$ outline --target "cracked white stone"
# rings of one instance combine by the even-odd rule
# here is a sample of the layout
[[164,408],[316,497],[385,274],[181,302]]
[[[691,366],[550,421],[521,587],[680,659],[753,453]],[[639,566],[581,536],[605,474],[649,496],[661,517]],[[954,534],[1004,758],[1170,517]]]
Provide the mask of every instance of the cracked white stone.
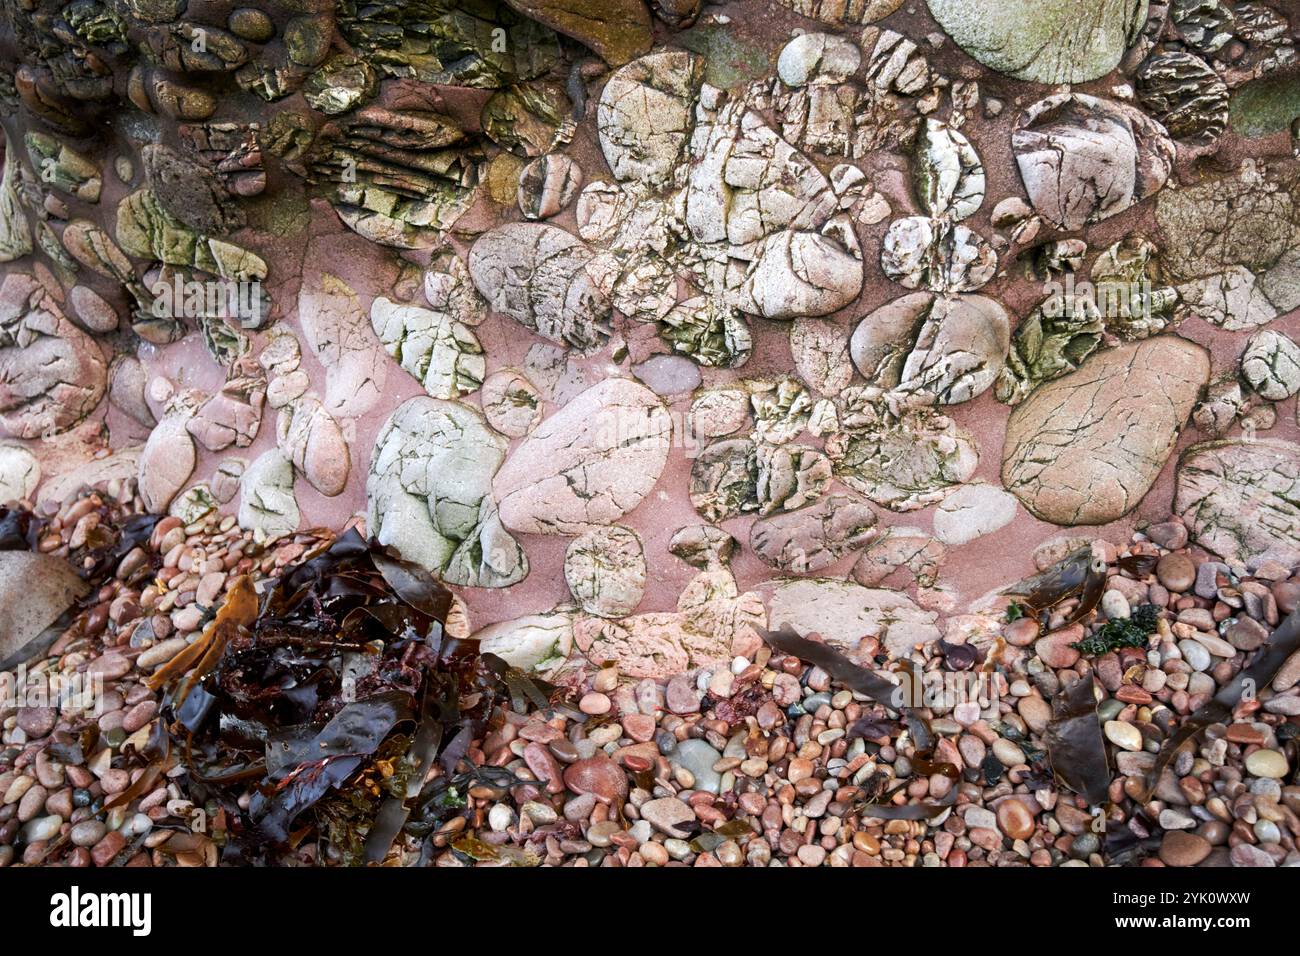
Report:
[[41,479],[41,467],[36,457],[29,451],[21,446],[9,444],[0,444],[0,504],[22,500],[31,500]]
[[564,562],[564,577],[571,594],[584,610],[601,617],[616,618],[632,613],[640,602],[645,590],[647,569],[642,540],[635,531],[620,525],[591,529],[573,540],[566,551]]
[[542,399],[533,383],[520,371],[508,368],[496,371],[484,381],[480,396],[480,400],[486,420],[494,429],[511,438],[522,438],[533,429],[542,416]]
[[652,391],[628,379],[608,379],[579,394],[556,413],[543,420],[519,445],[494,478],[493,489],[504,525],[516,531],[547,534],[572,534],[615,521],[635,508],[654,486],[665,465],[672,440],[673,422],[659,398]]
[[272,448],[255,459],[242,473],[239,479],[240,500],[237,515],[240,527],[259,533],[270,540],[296,532],[301,519],[300,510],[293,491],[294,477],[293,464],[279,448]]
[[451,584],[480,587],[504,587],[522,580],[528,573],[528,562],[521,546],[505,531],[491,495],[492,479],[505,457],[507,439],[489,428],[480,412],[460,403],[421,397],[408,400],[393,412],[376,439],[367,481],[367,526],[372,536]]
[[821,571],[842,557],[867,545],[877,534],[877,516],[869,505],[849,495],[833,494],[799,510],[761,518],[750,527],[750,543],[752,550],[767,563],[790,573],[802,574]]
[[507,315],[547,339],[588,353],[600,348],[608,334],[609,300],[588,268],[594,253],[584,242],[557,227],[542,223],[511,223],[494,228],[479,238],[471,249],[468,266],[474,284],[493,310]]
[[1300,559],[1300,444],[1274,439],[1229,439],[1193,445],[1182,454],[1178,465],[1174,509],[1185,521],[1195,542],[1229,562],[1244,562],[1251,568],[1268,559],[1292,566]]
[[[377,405],[383,396],[388,369],[356,294],[345,282],[325,272],[315,284],[304,283],[298,297],[298,315],[305,342],[325,369],[323,406],[330,414],[341,417],[359,417]],[[273,363],[273,367],[282,368],[287,362]]]
[[1260,396],[1271,401],[1280,401],[1288,398],[1300,391],[1300,346],[1292,339],[1280,332],[1267,328],[1255,334],[1248,341],[1241,359],[1241,371],[1244,378]]
[[1031,203],[1040,216],[1062,230],[1077,230],[1115,215],[1159,191],[1171,173],[1176,149],[1163,127],[1133,106],[1080,93],[1063,93],[1038,101],[1027,108],[1012,135],[1013,151]]
[[891,224],[882,244],[881,267],[884,274],[909,289],[925,288],[937,292],[969,292],[979,289],[992,279],[997,269],[997,254],[985,239],[965,226],[923,216],[898,218]]
[[478,338],[470,328],[447,314],[415,306],[398,304],[382,296],[375,299],[371,308],[371,323],[384,348],[402,368],[419,381],[431,398],[452,399],[474,392],[481,387],[486,371],[486,358]]
[[960,221],[974,214],[983,203],[986,184],[985,170],[977,153],[965,135],[943,122],[926,118],[917,139],[913,165],[915,186],[918,198],[927,214],[933,217]]
[[1010,319],[1005,309],[994,300],[978,295],[939,297],[923,292],[910,294],[887,303],[866,316],[855,329],[849,344],[854,364],[871,385],[928,398],[940,404],[957,404],[977,397],[992,385],[1003,368],[1010,342]]

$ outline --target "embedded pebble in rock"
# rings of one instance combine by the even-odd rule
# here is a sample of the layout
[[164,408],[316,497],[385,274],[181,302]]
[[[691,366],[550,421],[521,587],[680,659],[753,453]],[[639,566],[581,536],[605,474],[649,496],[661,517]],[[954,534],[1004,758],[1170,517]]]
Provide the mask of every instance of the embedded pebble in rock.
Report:
[[769,564],[791,573],[806,573],[820,571],[848,553],[862,548],[875,537],[877,520],[875,512],[870,506],[847,495],[829,495],[802,509],[759,519],[750,528],[750,546],[756,554]]
[[263,453],[246,468],[239,479],[239,499],[238,520],[242,528],[256,531],[272,539],[291,533],[298,528],[301,518],[299,507],[294,495],[293,464],[281,450],[274,448]]
[[646,561],[640,536],[628,528],[612,526],[588,531],[571,542],[566,552],[564,562],[564,577],[572,595],[587,612],[603,617],[621,617],[632,612],[640,602],[646,586]]
[[371,307],[371,322],[384,348],[406,371],[419,380],[431,398],[453,399],[477,390],[482,384],[486,371],[486,361],[479,340],[471,329],[447,313],[395,303],[384,297],[378,297]]
[[676,356],[655,356],[632,367],[633,374],[644,384],[659,396],[670,396],[686,394],[691,392],[701,384],[701,377],[699,367],[688,359]]
[[934,514],[935,537],[948,546],[958,546],[992,533],[1009,524],[1015,517],[1017,503],[1015,497],[993,485],[980,483],[963,485],[942,501]]
[[892,526],[883,530],[880,536],[868,545],[852,569],[852,578],[866,587],[890,587],[902,589],[914,584],[920,588],[932,588],[937,581],[940,567],[946,556],[946,547],[921,529],[909,526]]
[[1179,459],[1174,509],[1186,523],[1194,542],[1227,560],[1255,562],[1268,559],[1290,564],[1300,561],[1300,457],[1300,444],[1272,439],[1230,439],[1192,445]]
[[808,33],[797,37],[783,48],[777,62],[777,74],[784,83],[792,87],[802,86],[814,77],[826,77],[830,80],[844,81],[856,71],[861,63],[861,52],[851,41],[830,34],[818,33]]
[[912,511],[941,501],[955,488],[972,477],[978,464],[978,451],[973,438],[952,419],[928,407],[907,407],[895,411],[879,396],[849,389],[841,396],[840,431],[827,438],[827,449],[832,455],[834,475],[845,484],[879,504],[896,511]]
[[980,159],[970,141],[959,130],[930,117],[924,123],[918,136],[914,166],[915,189],[920,202],[930,216],[958,221],[973,215],[982,204],[985,196],[986,176]]
[[1144,26],[1147,9],[1146,0],[1100,0],[1083,13],[1067,0],[927,0],[931,14],[963,50],[985,65],[1016,78],[1049,84],[1086,82],[1100,77],[1114,69]]
[[853,363],[870,384],[934,399],[943,405],[971,400],[989,388],[1000,373],[1010,344],[1010,320],[1004,308],[994,301],[976,294],[944,299],[928,293],[916,293],[897,298],[866,316],[853,332],[850,345]]
[[194,415],[187,420],[186,428],[197,441],[210,451],[220,451],[233,445],[242,448],[248,447],[256,437],[261,424],[265,397],[265,381],[258,376],[230,378],[218,393],[199,406]]
[[1300,345],[1282,333],[1271,329],[1267,329],[1253,335],[1248,341],[1241,359],[1241,371],[1244,378],[1259,395],[1271,401],[1280,401],[1288,398],[1300,391]]
[[97,293],[88,287],[79,285],[72,288],[69,293],[69,301],[77,318],[84,327],[94,333],[107,333],[116,330],[119,320],[116,310]]
[[1059,524],[1100,524],[1116,519],[1135,507],[1151,486],[1168,457],[1200,391],[1209,376],[1209,356],[1203,348],[1185,339],[1160,336],[1096,354],[1077,371],[1039,387],[1025,402],[1014,409],[1008,422],[1001,470],[1004,485],[1037,517]]
[[518,188],[517,199],[520,210],[527,219],[547,219],[557,214],[569,205],[582,185],[582,169],[567,156],[551,154],[531,160],[522,171]]
[[893,657],[905,656],[915,647],[929,644],[940,636],[935,612],[921,610],[907,595],[894,591],[866,587],[850,582],[826,579],[785,580],[775,586],[769,605],[770,626],[775,629],[788,626],[801,635],[817,633],[828,643],[851,650],[863,636],[877,637]]
[[1217,178],[1210,178],[1183,189],[1161,191],[1154,213],[1162,242],[1162,259],[1182,300],[1191,313],[1231,331],[1258,327],[1300,306],[1300,282],[1296,281],[1300,260],[1300,205],[1295,198],[1295,172],[1279,176],[1274,169],[1247,159],[1236,172]]
[[41,479],[41,469],[38,459],[30,452],[19,445],[0,444],[0,504],[32,498]]
[[548,534],[570,534],[619,519],[637,506],[653,487],[665,465],[672,436],[672,421],[657,397],[645,387],[624,379],[609,379],[581,393],[558,412],[543,421],[511,454],[491,484],[503,525],[515,531]]
[[790,328],[790,347],[796,369],[803,380],[816,391],[833,397],[852,381],[853,371],[844,329],[832,320],[809,318],[796,318]]
[[504,587],[524,579],[529,566],[521,546],[504,530],[492,497],[492,478],[504,459],[507,441],[488,426],[479,412],[461,404],[417,396],[396,408],[377,436],[367,478],[367,527],[381,543],[393,546],[406,558],[443,577],[448,583],[485,587]]
[[345,282],[328,273],[322,273],[316,285],[304,284],[298,295],[298,311],[305,345],[318,359],[325,370],[323,407],[331,416],[354,417],[366,413],[381,400],[387,379],[387,367],[356,294]]
[[1019,121],[1011,140],[1025,188],[1036,212],[1059,229],[1076,230],[1115,215],[1155,193],[1163,186],[1172,168],[1175,150],[1163,127],[1128,104],[1104,100],[1084,94],[1068,93],[1049,97],[1030,106]]
[[745,388],[738,385],[723,388],[707,389],[699,392],[692,403],[688,425],[691,432],[705,439],[721,437],[732,434],[750,423],[750,396]]
[[511,438],[521,438],[529,433],[542,416],[542,400],[536,388],[525,375],[513,369],[504,369],[490,375],[483,383],[480,398],[484,414],[489,424],[497,431]]
[[673,536],[668,545],[668,551],[694,567],[704,570],[717,570],[727,566],[738,543],[729,533],[710,525],[693,525],[681,528]]
[[639,181],[652,188],[664,187],[684,171],[682,161],[693,127],[693,101],[703,77],[703,60],[684,51],[654,53],[634,61],[615,72],[605,86],[597,108],[596,120],[602,151],[611,170],[618,179]]
[[561,663],[570,652],[573,644],[573,621],[569,615],[561,613],[528,616],[491,625],[475,633],[472,638],[479,642],[480,652],[496,654],[511,665],[526,671],[547,669]]
[[53,280],[11,271],[0,284],[0,433],[16,438],[52,437],[76,425],[95,407],[106,391],[108,365],[97,343],[66,318],[53,292]]
[[146,400],[147,371],[139,359],[133,355],[123,355],[114,360],[109,369],[108,395],[111,403],[138,424],[151,429],[158,423]]
[[151,433],[140,454],[138,477],[140,494],[147,508],[156,512],[165,511],[175,496],[179,494],[195,468],[197,461],[195,443],[188,430],[188,424],[195,411],[191,396],[182,396],[171,405],[164,417]]
[[998,262],[996,252],[980,235],[963,225],[917,216],[896,219],[891,225],[882,244],[881,268],[885,275],[909,289],[925,288],[935,292],[949,293],[972,292],[986,285],[994,277]]
[[327,497],[339,495],[345,489],[351,466],[349,447],[337,420],[314,398],[305,396],[292,402],[280,410],[277,420],[277,444],[314,488]]
[[1210,145],[1223,134],[1229,121],[1230,99],[1228,87],[1210,65],[1194,54],[1183,50],[1170,50],[1151,56],[1141,64],[1136,75],[1139,102],[1176,139],[1198,145]]
[[608,331],[609,301],[587,268],[594,254],[582,241],[554,226],[537,223],[515,223],[498,227],[477,240],[471,250],[468,263],[473,282],[493,310],[506,314],[527,328],[552,341],[572,346],[580,351],[593,351],[601,346]]

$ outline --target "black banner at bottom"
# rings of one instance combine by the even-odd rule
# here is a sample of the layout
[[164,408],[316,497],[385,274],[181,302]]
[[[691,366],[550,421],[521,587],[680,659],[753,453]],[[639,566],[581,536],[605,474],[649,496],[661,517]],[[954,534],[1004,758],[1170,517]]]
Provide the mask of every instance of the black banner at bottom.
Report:
[[897,933],[900,940],[957,938],[986,920],[1021,937],[1060,939],[1063,933],[1083,944],[1111,934],[1144,938],[1166,932],[1197,933],[1223,944],[1239,933],[1288,931],[1294,925],[1300,870],[1132,868],[1121,869],[867,870],[698,869],[693,875],[645,869],[614,872],[572,869],[544,873],[523,869],[355,869],[84,870],[11,868],[0,872],[0,899],[13,928],[32,935],[92,934],[134,946],[191,937],[202,926],[246,919],[257,922],[284,920],[285,939],[297,947],[310,942],[337,943],[340,929],[390,934],[394,921],[426,923],[431,941],[474,944],[509,911],[512,933],[531,934],[553,919],[559,927],[581,912],[584,933],[605,917],[622,934],[636,918],[624,905],[630,894],[655,894],[644,899],[691,899],[698,892],[733,914],[781,913],[796,924],[802,911],[817,925],[817,933],[857,938],[869,926],[874,941]]

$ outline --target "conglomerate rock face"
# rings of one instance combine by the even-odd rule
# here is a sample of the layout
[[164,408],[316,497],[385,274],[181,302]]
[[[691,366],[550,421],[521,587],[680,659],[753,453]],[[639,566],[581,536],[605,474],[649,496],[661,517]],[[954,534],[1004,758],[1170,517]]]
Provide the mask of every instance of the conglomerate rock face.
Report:
[[731,661],[765,624],[816,632],[847,649],[868,636],[890,660],[921,652],[979,597],[1032,569],[1038,545],[1129,534],[1179,516],[1195,545],[1232,568],[1300,560],[1300,181],[1295,8],[1292,4],[1042,0],[610,0],[467,0],[461,3],[363,4],[333,0],[249,5],[121,0],[0,0],[0,499],[57,505],[84,485],[134,486],[145,506],[192,521],[217,510],[263,541],[352,522],[445,582],[457,596],[457,627],[515,664],[546,671],[616,662],[625,678],[662,678]]

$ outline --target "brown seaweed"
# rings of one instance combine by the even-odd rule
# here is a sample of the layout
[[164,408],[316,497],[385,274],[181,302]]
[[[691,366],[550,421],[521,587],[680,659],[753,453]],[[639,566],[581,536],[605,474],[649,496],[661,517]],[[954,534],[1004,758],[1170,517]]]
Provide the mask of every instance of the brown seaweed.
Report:
[[[247,579],[236,583],[199,641],[152,678],[156,685],[179,682],[163,713],[195,797],[215,801],[227,824],[226,862],[273,862],[279,854],[312,841],[329,846],[335,857],[346,864],[382,861],[403,830],[416,837],[429,816],[422,800],[424,782],[437,760],[450,775],[463,760],[492,707],[505,692],[503,679],[479,659],[476,642],[447,639],[442,624],[451,596],[423,570],[351,531],[311,554],[268,586],[260,603]],[[241,807],[238,796],[251,790],[251,799]]]
[[1121,571],[1137,579],[1145,577],[1153,573],[1158,562],[1158,555],[1137,553],[1124,556],[1118,559],[1117,566]]
[[1099,805],[1107,799],[1110,776],[1103,736],[1097,714],[1093,679],[1090,673],[1058,691],[1052,702],[1053,718],[1048,724],[1044,736],[1048,757],[1054,774],[1061,784],[1084,797],[1092,805]]
[[1045,571],[1003,589],[1002,594],[1017,598],[1019,604],[1032,611],[1046,632],[1051,611],[1068,600],[1078,598],[1077,605],[1059,626],[1064,628],[1084,619],[1097,607],[1105,588],[1106,565],[1093,551],[1090,545],[1075,550]]
[[1212,724],[1229,721],[1233,712],[1243,699],[1251,698],[1272,681],[1277,672],[1290,656],[1300,650],[1300,610],[1292,612],[1273,632],[1252,663],[1220,688],[1213,698],[1186,718],[1175,733],[1164,741],[1146,778],[1143,801],[1150,798],[1163,772],[1180,748]]
[[903,708],[903,689],[898,685],[849,660],[846,656],[827,644],[799,636],[790,629],[775,631],[759,629],[758,633],[773,648],[819,667],[834,679],[850,689],[862,694],[894,711]]

